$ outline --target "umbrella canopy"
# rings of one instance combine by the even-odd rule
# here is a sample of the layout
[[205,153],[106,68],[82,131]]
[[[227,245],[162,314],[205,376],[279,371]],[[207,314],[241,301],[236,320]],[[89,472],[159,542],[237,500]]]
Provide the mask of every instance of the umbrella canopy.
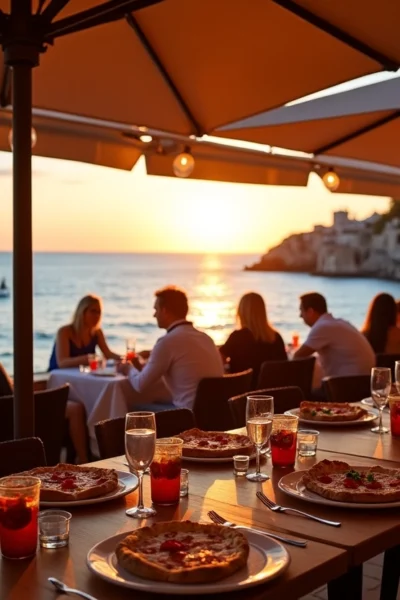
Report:
[[400,149],[397,141],[400,136],[400,77],[389,80],[277,109],[243,120],[224,129],[220,134],[225,136],[299,150],[317,155],[337,156],[380,163],[400,167]]

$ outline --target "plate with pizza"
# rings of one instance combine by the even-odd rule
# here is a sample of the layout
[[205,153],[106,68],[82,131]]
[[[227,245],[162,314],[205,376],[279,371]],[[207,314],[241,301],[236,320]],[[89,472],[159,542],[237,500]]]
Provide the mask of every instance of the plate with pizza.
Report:
[[38,477],[41,481],[40,496],[40,505],[53,507],[91,505],[123,497],[136,489],[138,485],[138,479],[134,474],[109,469],[87,466],[60,463],[54,466],[38,467],[22,473],[21,475]]
[[298,417],[301,422],[309,424],[336,426],[347,426],[362,425],[370,423],[377,419],[378,415],[377,411],[365,408],[356,403],[342,403],[304,401],[300,403],[300,407],[286,411],[285,414],[294,415]]
[[177,522],[158,522],[150,527],[143,527],[128,533],[120,533],[101,542],[90,550],[87,557],[87,563],[90,570],[99,577],[122,587],[155,593],[185,596],[233,591],[258,585],[274,578],[283,572],[289,565],[290,557],[287,551],[279,542],[250,530],[189,521]]
[[395,508],[400,507],[400,468],[396,469],[376,465],[372,466],[360,466],[355,463],[351,465],[342,461],[336,461],[322,460],[308,470],[293,472],[284,476],[279,482],[279,488],[287,494],[308,502],[335,507],[366,509]]
[[195,462],[218,463],[231,462],[233,456],[238,454],[247,455],[251,457],[255,456],[254,446],[247,435],[232,434],[219,431],[204,431],[197,428],[193,428],[183,432],[176,436],[183,440],[182,457],[185,460]]

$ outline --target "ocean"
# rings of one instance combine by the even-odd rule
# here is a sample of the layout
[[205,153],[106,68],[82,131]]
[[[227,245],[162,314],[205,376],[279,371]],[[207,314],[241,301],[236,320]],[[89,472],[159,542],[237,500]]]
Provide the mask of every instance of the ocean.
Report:
[[[158,329],[153,315],[154,291],[167,284],[175,284],[187,290],[190,303],[190,317],[197,327],[208,333],[218,345],[223,343],[235,326],[236,306],[242,294],[248,291],[255,291],[263,295],[271,323],[279,330],[286,342],[290,342],[293,332],[299,333],[301,341],[305,339],[308,329],[299,317],[299,294],[314,290],[326,295],[329,310],[337,317],[345,318],[359,328],[363,323],[368,305],[375,294],[385,291],[400,299],[400,283],[370,279],[331,279],[304,274],[245,272],[242,267],[259,259],[257,255],[217,255],[143,254],[36,253],[34,257],[34,371],[47,371],[49,357],[56,332],[60,326],[69,322],[78,300],[88,293],[98,294],[103,300],[102,326],[111,350],[124,354],[126,337],[135,337],[138,350],[149,349],[164,332]],[[11,374],[13,367],[12,298],[0,299],[0,361]],[[0,278],[6,277],[8,285],[12,285],[12,253],[0,253]]]

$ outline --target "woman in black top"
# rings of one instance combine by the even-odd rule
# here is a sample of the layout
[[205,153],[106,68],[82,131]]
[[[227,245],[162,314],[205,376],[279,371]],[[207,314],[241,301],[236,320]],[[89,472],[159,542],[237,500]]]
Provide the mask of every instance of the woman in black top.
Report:
[[256,385],[261,364],[266,361],[287,360],[287,356],[283,340],[279,333],[272,328],[268,321],[264,300],[259,294],[251,292],[244,295],[241,299],[238,306],[237,317],[241,328],[234,331],[220,349],[221,354],[224,360],[230,362],[230,372],[234,373],[253,368],[253,384]]

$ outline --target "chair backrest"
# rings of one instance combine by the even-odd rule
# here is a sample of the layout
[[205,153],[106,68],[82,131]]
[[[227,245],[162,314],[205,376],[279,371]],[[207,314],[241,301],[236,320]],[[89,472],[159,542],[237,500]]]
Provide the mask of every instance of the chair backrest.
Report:
[[[35,436],[42,440],[45,450],[48,465],[55,465],[60,461],[60,457],[65,431],[65,422],[66,404],[68,399],[69,389],[69,385],[65,383],[62,387],[36,392],[34,393],[35,411]],[[0,441],[5,441],[12,440],[14,436],[13,429],[14,424],[13,407],[14,396],[5,396],[0,399]]]
[[304,399],[303,391],[299,387],[293,386],[289,386],[287,387],[271,388],[254,390],[241,395],[236,396],[229,399],[228,403],[234,423],[234,428],[244,427],[246,424],[246,408],[247,396],[256,395],[269,395],[274,397],[274,412],[277,414],[281,414],[288,410],[298,407]]
[[41,440],[35,437],[21,439],[2,442],[0,444],[0,477],[4,477],[19,472],[29,470],[36,467],[45,466],[47,465],[44,446]]
[[323,389],[327,401],[334,402],[357,402],[371,395],[370,379],[370,375],[355,375],[353,376],[337,376],[325,377],[323,380]]
[[252,385],[252,368],[242,372],[214,378],[205,378],[200,381],[198,385],[193,408],[196,426],[203,430],[210,431],[224,431],[234,428],[234,423],[228,405],[228,399],[234,396],[245,393],[251,389]]
[[3,366],[0,363],[0,397],[11,395],[13,394],[13,390],[8,376]]
[[258,385],[258,389],[280,387],[295,386],[301,389],[306,399],[310,399],[311,396],[312,382],[315,363],[315,356],[287,361],[272,361],[264,362],[261,367],[259,376]]
[[386,367],[391,369],[392,375],[392,382],[395,382],[395,362],[400,360],[400,354],[390,354],[378,353],[376,356],[376,367]]
[[[125,434],[125,417],[118,417],[120,418],[109,419],[101,421],[95,424],[94,428],[99,450],[100,458],[105,459],[124,454],[125,450],[124,440]],[[184,408],[161,411],[155,413],[157,438],[174,436],[187,429],[192,429],[195,425],[194,415],[191,410]]]

